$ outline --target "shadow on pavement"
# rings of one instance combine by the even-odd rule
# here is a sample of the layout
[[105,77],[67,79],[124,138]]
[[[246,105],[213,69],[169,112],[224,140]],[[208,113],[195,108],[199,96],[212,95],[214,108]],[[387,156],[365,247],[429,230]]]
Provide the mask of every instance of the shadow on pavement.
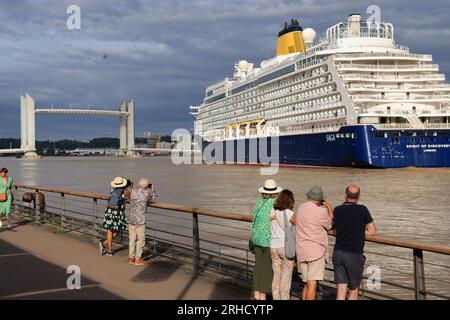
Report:
[[81,275],[81,290],[69,290],[66,285],[67,279],[70,275],[66,273],[65,269],[37,257],[13,245],[6,241],[0,239],[0,299],[40,299],[44,300],[51,299],[122,299],[122,298],[100,287],[100,284],[86,278]]

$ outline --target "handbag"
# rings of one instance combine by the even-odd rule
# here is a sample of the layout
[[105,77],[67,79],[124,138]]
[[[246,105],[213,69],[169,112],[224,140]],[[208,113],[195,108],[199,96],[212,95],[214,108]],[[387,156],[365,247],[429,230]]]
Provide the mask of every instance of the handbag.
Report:
[[296,255],[296,229],[295,225],[290,223],[287,218],[287,216],[285,210],[283,212],[284,217],[284,221],[285,229],[284,227],[285,235],[285,241],[284,245],[285,255],[287,259],[294,259]]
[[[252,235],[249,241],[249,246],[248,250],[252,253],[254,254],[255,252],[255,246],[252,240],[253,236],[254,235]],[[257,215],[264,206],[268,199],[266,199],[262,205],[260,207],[256,213],[255,216],[256,217]],[[254,220],[253,218],[252,227],[252,232],[253,230]]]

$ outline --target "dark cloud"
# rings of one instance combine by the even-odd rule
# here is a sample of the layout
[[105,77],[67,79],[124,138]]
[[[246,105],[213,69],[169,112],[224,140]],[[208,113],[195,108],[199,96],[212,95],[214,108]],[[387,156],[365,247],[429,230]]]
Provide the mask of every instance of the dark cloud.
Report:
[[[285,20],[298,17],[303,27],[314,27],[320,35],[331,25],[343,20],[352,12],[366,13],[367,5],[374,4],[381,6],[382,20],[392,22],[395,27],[397,42],[408,45],[412,52],[432,53],[443,73],[450,74],[450,62],[448,55],[450,48],[450,29],[448,1],[438,0],[431,3],[422,1],[332,1],[248,0],[244,1],[192,0],[169,0],[87,1],[16,0],[0,3],[0,113],[2,117],[0,136],[19,136],[19,95],[28,92],[34,96],[39,106],[86,106],[115,109],[123,98],[136,98],[137,107],[136,132],[141,136],[145,130],[167,133],[178,127],[191,128],[194,121],[188,113],[188,105],[201,102],[205,87],[230,75],[235,61],[245,59],[258,63],[274,55],[276,35]],[[37,138],[118,136],[118,120],[107,118],[48,116],[38,116]],[[66,7],[74,3],[81,7],[82,30],[67,30],[66,25]]]

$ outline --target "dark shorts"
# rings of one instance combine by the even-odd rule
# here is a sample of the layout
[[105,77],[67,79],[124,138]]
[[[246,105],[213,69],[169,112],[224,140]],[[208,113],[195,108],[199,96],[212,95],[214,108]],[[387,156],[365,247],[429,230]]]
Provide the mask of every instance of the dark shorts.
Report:
[[360,286],[363,274],[365,261],[366,259],[364,255],[350,252],[335,250],[332,258],[334,266],[334,280],[336,284],[348,284],[348,289],[353,290],[359,288]]

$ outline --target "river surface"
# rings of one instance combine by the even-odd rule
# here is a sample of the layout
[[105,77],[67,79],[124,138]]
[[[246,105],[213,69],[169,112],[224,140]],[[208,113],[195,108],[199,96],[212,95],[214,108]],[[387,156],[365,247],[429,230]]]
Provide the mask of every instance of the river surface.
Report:
[[296,206],[305,200],[305,194],[312,185],[321,185],[328,197],[328,201],[334,206],[343,202],[345,185],[356,184],[361,187],[361,203],[368,207],[377,225],[380,235],[438,245],[450,246],[450,169],[424,169],[410,168],[377,170],[373,169],[294,169],[280,168],[275,176],[261,176],[259,167],[230,165],[174,165],[169,157],[148,157],[132,159],[97,157],[84,158],[48,158],[32,161],[9,158],[0,158],[0,167],[7,167],[11,175],[17,183],[48,186],[105,194],[109,192],[109,183],[116,175],[136,180],[140,177],[146,177],[156,183],[160,201],[238,213],[250,213],[258,196],[258,189],[267,178],[273,178],[282,187],[292,190],[296,198]]

